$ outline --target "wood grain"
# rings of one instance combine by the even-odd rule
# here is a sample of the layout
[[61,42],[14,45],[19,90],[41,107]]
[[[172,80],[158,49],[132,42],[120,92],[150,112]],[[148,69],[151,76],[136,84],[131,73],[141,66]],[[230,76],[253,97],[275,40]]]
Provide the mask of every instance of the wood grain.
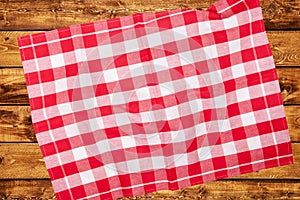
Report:
[[300,68],[280,68],[282,69],[277,69],[277,71],[279,78],[279,82],[282,93],[282,95],[283,101],[285,105],[293,104],[297,104],[300,103],[300,89],[299,91],[300,83]]
[[300,31],[270,31],[272,32],[267,32],[274,59],[276,66],[300,66]]
[[50,180],[0,180],[0,199],[6,200],[17,199],[27,200],[32,199],[56,199],[55,196]]
[[[22,68],[0,68],[0,105],[15,104],[29,104],[27,89],[26,88],[25,80]],[[296,104],[300,104],[300,92],[299,88],[300,84],[300,68],[278,68],[277,71],[279,76],[279,80],[282,92],[283,99],[285,105]]]
[[5,31],[1,31],[0,34],[0,66],[20,66],[22,65],[18,45],[17,38],[21,36],[30,34],[34,33],[38,33],[36,32],[23,32]]
[[[237,199],[299,199],[300,183],[297,181],[288,181],[284,182],[280,181],[265,181],[267,180],[252,181],[248,180],[244,181],[226,181],[222,180],[200,185],[193,186],[185,189],[173,191],[161,191],[138,196],[137,199],[144,199],[142,200],[151,199],[179,199],[188,200],[211,199],[224,199],[228,200]],[[123,200],[135,199],[137,198],[123,198]]]
[[[38,179],[45,178],[49,178],[38,144],[34,143],[24,143],[20,144],[16,143],[0,143],[0,179],[27,179],[34,178]],[[251,173],[236,177],[234,179],[246,179],[244,178],[253,179],[300,179],[300,143],[294,143],[292,149],[293,147],[294,163],[296,164],[263,170],[257,172]]]
[[[189,7],[195,9],[205,9],[218,0],[172,0],[166,1],[158,0],[37,0],[0,0],[0,199],[8,200],[15,199],[56,199],[37,143],[31,143],[36,141],[31,121],[26,88],[17,42],[19,36],[35,33],[40,30],[48,30],[71,25],[124,16],[139,12],[153,12],[182,7]],[[300,75],[300,0],[261,0],[265,25],[274,57],[276,65],[288,68],[277,68],[283,98],[291,137],[293,142],[294,165],[279,167],[260,171],[192,187],[176,191],[163,191],[142,195],[138,197],[124,199],[210,199],[299,199],[300,195]]]
[[29,106],[0,106],[0,142],[36,142],[36,139],[33,128],[30,114],[30,110]]
[[290,134],[291,140],[294,142],[300,142],[300,106],[286,106],[284,107],[285,111],[288,125],[288,127]]
[[26,86],[23,70],[22,68],[0,68],[0,104],[27,104],[29,103],[28,99],[28,95],[27,91]]
[[35,143],[22,144],[14,143],[0,143],[0,179],[11,178],[49,178],[48,174],[46,170],[44,160],[42,159],[42,155],[38,145]]
[[[149,199],[188,199],[192,200],[207,199],[299,199],[300,193],[300,181],[286,181],[276,180],[272,181],[266,180],[238,180],[234,181],[228,180],[222,180],[194,186],[185,189],[173,191],[160,191],[131,198],[122,198],[123,200],[136,199],[144,200]],[[21,199],[25,200],[34,199],[55,199],[55,195],[49,180],[0,180],[0,199]]]
[[[278,66],[295,66],[300,65],[300,48],[299,44],[300,42],[300,31],[269,31],[267,33],[270,43],[274,57],[275,63]],[[32,34],[38,32],[19,31],[15,32],[9,31],[0,31],[0,66],[20,66],[22,65],[21,61],[17,42],[17,38],[24,35]]]
[[[83,0],[44,0],[25,0],[21,1],[17,0],[8,0],[10,1],[0,0],[0,30],[34,30],[53,29],[61,27],[65,27],[74,24],[85,23],[105,19],[118,17],[132,14],[138,12],[152,12],[183,7],[187,7],[195,9],[205,9],[218,0],[205,0],[201,1],[193,0],[186,1],[180,0],[171,0],[167,1],[157,0],[149,0],[145,1],[141,0]],[[261,5],[263,9],[263,15],[267,29],[295,29],[300,27],[299,14],[299,0],[261,0]]]
[[[0,142],[36,142],[36,139],[33,128],[30,115],[30,110],[29,106],[0,106]],[[285,106],[285,111],[289,128],[291,139],[294,142],[300,142],[300,106]]]

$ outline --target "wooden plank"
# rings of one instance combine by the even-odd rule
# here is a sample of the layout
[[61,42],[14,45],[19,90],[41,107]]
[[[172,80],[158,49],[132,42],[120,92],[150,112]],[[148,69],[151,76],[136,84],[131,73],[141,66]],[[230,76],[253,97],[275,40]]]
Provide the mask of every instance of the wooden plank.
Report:
[[[300,66],[300,46],[298,45],[300,42],[300,31],[271,31],[267,32],[270,43],[274,57],[275,63],[278,66]],[[18,31],[14,32],[10,31],[0,31],[0,66],[22,66],[19,51],[17,44],[17,38],[24,35],[32,34],[38,32]]]
[[[27,91],[25,83],[25,80],[22,68],[0,68],[0,105],[15,104],[27,104],[29,103]],[[279,80],[282,92],[283,99],[285,105],[294,104],[300,104],[300,92],[299,88],[300,84],[300,68],[276,68],[279,76]]]
[[280,68],[282,69],[277,69],[277,71],[279,79],[280,89],[281,87],[283,101],[285,105],[294,104],[299,104],[300,102],[300,87],[300,68]]
[[276,66],[300,66],[300,31],[269,31],[271,32],[267,32],[268,37],[272,51],[274,59]]
[[31,121],[30,110],[29,106],[0,106],[0,142],[36,142],[36,139]]
[[29,103],[25,80],[24,75],[23,69],[21,68],[0,68],[0,104],[27,104]]
[[[49,177],[47,172],[45,166],[38,144],[34,143],[2,143],[0,146],[0,179],[12,179],[47,178]],[[282,179],[300,179],[300,143],[294,143],[293,146],[294,162],[295,164],[291,165],[268,169],[236,177],[236,179],[244,178],[259,179],[267,179],[271,178]]]
[[[300,182],[296,181],[288,181],[276,180],[272,181],[264,180],[248,180],[228,181],[225,180],[221,181],[216,181],[205,184],[198,185],[175,191],[169,191],[165,190],[138,196],[139,197],[126,198],[122,198],[123,200],[136,199],[193,199],[197,200],[202,199],[299,199],[300,193]],[[0,199],[22,199],[26,200],[33,199],[55,199],[55,195],[53,189],[49,180],[0,180]]]
[[285,106],[284,108],[285,110],[288,126],[290,134],[291,140],[294,142],[300,142],[300,106]]
[[44,160],[42,159],[42,155],[38,145],[35,143],[22,144],[14,143],[4,143],[0,145],[0,179],[4,179],[7,178],[11,179],[15,178],[49,178],[48,174],[46,170]]
[[[0,30],[34,30],[51,29],[68,26],[74,24],[85,23],[105,19],[129,15],[138,12],[152,12],[183,7],[187,7],[195,9],[205,9],[218,0],[205,0],[201,1],[193,0],[188,1],[176,0],[163,1],[159,0],[150,0],[146,1],[140,0],[83,0],[44,0],[22,0],[24,1],[14,0],[6,1],[2,0],[0,3],[0,20]],[[300,27],[299,12],[300,0],[283,0],[279,1],[275,0],[261,0],[261,5],[263,9],[263,14],[267,29],[295,29]]]
[[[204,184],[193,186],[185,189],[173,191],[160,191],[148,194],[138,196],[138,199],[144,199],[142,200],[151,199],[182,199],[186,200],[213,199],[273,199],[299,199],[300,191],[300,183],[296,181],[263,181],[265,180],[253,181],[248,180],[242,181],[226,181],[216,181]],[[134,198],[121,198],[124,200],[137,199],[133,197]]]
[[38,32],[26,32],[4,31],[5,32],[0,32],[0,66],[22,66],[21,59],[18,46],[17,38],[21,36],[30,34],[37,33]]
[[24,200],[35,199],[56,199],[55,196],[50,180],[0,180],[0,199],[20,199]]
[[[36,142],[36,138],[34,132],[31,120],[29,106],[0,106],[0,142]],[[289,128],[291,139],[294,142],[300,142],[300,106],[285,106],[285,111]]]

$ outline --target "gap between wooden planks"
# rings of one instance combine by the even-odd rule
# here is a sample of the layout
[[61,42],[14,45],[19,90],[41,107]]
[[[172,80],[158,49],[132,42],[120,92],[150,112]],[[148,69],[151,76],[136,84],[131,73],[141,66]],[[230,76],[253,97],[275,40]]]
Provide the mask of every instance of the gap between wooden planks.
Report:
[[[188,1],[176,0],[170,0],[166,1],[158,0],[103,0],[99,1],[95,0],[53,0],[55,1],[47,0],[44,1],[40,0],[25,0],[21,1],[13,0],[8,1],[0,1],[0,30],[36,30],[53,29],[61,27],[65,27],[74,24],[86,23],[99,20],[124,16],[139,12],[153,12],[181,8],[205,9],[219,0],[192,0]],[[265,23],[267,29],[295,29],[300,28],[299,6],[300,2],[297,0],[260,0]]]
[[[131,198],[123,198],[123,200],[134,199],[146,200],[149,199],[193,199],[197,200],[202,199],[299,199],[300,187],[300,182],[291,180],[289,181],[283,180],[235,180],[222,180],[194,186],[184,189],[173,191],[160,191]],[[0,180],[0,199],[55,199],[55,195],[53,189],[49,180]]]
[[[269,31],[267,33],[275,60],[275,64],[278,66],[300,66],[300,39],[299,34],[300,36],[300,31]],[[32,32],[24,31],[18,31],[14,32],[10,31],[0,31],[0,66],[6,66],[4,67],[11,66],[22,66],[17,42],[17,38],[21,36],[30,34],[37,33],[37,31]]]

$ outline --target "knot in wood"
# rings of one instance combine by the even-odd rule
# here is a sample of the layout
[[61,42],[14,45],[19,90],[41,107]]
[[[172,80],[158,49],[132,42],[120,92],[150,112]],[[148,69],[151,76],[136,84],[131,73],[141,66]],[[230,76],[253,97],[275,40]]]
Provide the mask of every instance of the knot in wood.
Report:
[[300,127],[300,117],[296,117],[295,121],[295,125],[298,127]]

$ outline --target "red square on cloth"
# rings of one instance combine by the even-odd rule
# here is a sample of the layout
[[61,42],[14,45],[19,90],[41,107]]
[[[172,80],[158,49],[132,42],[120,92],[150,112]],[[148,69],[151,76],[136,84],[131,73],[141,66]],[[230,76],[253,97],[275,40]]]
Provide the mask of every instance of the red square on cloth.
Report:
[[159,190],[173,190],[214,180],[238,175],[267,168],[285,165],[293,163],[290,139],[274,63],[265,31],[259,0],[220,0],[204,11],[180,9],[149,14],[138,13],[133,15],[20,37],[18,41],[23,63],[35,131],[57,198],[61,200],[70,199],[115,199],[119,197],[132,196]]

